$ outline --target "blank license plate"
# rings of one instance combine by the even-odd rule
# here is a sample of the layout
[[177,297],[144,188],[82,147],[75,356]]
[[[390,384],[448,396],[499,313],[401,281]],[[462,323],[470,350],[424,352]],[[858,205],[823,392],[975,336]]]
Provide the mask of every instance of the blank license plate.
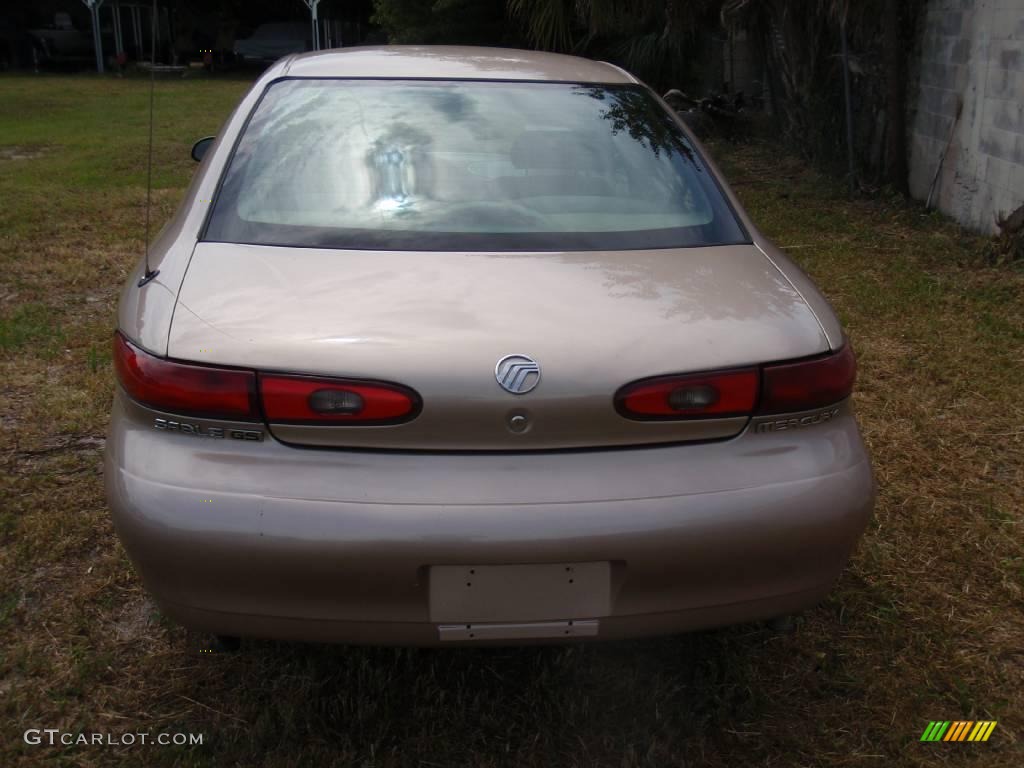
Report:
[[610,565],[607,561],[582,563],[508,565],[432,566],[429,571],[431,622],[505,622],[592,618],[610,615],[611,593]]

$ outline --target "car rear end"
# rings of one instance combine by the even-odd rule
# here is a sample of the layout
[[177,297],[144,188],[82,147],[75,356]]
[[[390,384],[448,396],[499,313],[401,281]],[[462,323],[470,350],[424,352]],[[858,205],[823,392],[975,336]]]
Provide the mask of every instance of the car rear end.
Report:
[[674,632],[790,613],[818,601],[836,580],[866,523],[873,497],[871,470],[849,403],[856,369],[851,348],[814,286],[758,235],[698,148],[644,90],[628,82],[350,81],[314,77],[286,79],[273,70],[231,122],[180,215],[173,245],[182,248],[205,194],[216,200],[196,231],[170,307],[158,281],[150,312],[166,336],[146,328],[144,303],[129,285],[114,350],[119,379],[107,456],[108,493],[118,532],[152,594],[168,614],[185,624],[217,634],[396,644],[545,642]]

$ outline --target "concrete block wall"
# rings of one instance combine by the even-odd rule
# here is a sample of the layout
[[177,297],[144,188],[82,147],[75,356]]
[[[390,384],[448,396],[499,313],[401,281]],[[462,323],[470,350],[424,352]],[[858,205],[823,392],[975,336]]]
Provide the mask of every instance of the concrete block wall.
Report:
[[[939,209],[971,228],[986,233],[996,233],[996,216],[1007,215],[1024,203],[1024,0],[929,0],[925,13],[920,59],[910,93],[916,94],[910,126],[910,189],[914,198],[925,200],[944,148],[952,135],[953,139],[938,180],[934,199]],[[959,120],[954,124],[958,102],[963,104]]]

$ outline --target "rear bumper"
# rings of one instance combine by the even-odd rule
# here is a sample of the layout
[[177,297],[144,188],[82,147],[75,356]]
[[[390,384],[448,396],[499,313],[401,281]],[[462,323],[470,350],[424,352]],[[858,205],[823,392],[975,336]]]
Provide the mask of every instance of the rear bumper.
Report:
[[106,466],[108,496],[118,533],[152,595],[170,616],[189,626],[214,633],[346,642],[426,645],[440,643],[438,625],[430,620],[429,566],[612,561],[611,612],[598,618],[598,639],[681,631],[769,617],[806,608],[827,593],[864,529],[873,501],[872,473],[853,417],[844,405],[841,417],[810,427],[765,434],[746,433],[721,443],[621,450],[533,454],[412,454],[305,450],[286,447],[270,439],[260,443],[205,439],[152,429],[152,414],[116,395]]
[[[425,646],[469,644],[476,645],[522,645],[559,643],[560,639],[523,639],[516,637],[500,640],[471,640],[444,642],[440,641],[438,626],[427,622],[342,621],[247,614],[198,608],[159,601],[162,609],[180,624],[204,632],[220,635],[266,638],[296,641],[342,643],[361,645]],[[599,618],[597,636],[568,638],[573,641],[614,640],[682,633],[712,627],[717,627],[786,615],[803,610],[819,602],[829,591],[830,583],[816,589],[727,605],[718,605],[664,613],[621,615]]]

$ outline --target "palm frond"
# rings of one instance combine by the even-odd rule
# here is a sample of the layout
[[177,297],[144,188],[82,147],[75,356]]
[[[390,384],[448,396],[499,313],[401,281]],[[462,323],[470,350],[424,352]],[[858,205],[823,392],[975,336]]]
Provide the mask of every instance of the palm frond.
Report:
[[577,3],[572,0],[508,0],[509,14],[523,24],[525,33],[531,44],[542,50],[567,51],[573,47],[574,29],[577,24]]

